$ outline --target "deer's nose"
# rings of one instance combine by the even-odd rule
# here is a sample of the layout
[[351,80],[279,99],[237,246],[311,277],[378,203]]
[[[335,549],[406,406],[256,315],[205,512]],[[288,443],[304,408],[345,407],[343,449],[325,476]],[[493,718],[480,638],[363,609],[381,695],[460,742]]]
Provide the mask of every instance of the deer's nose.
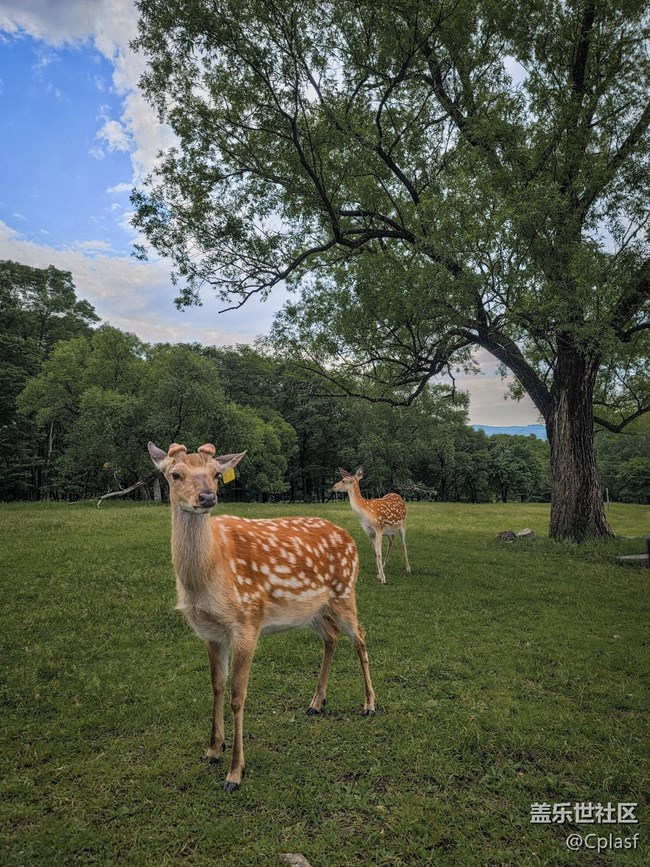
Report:
[[216,501],[216,497],[215,493],[203,491],[199,493],[199,503],[202,508],[211,508],[215,505]]

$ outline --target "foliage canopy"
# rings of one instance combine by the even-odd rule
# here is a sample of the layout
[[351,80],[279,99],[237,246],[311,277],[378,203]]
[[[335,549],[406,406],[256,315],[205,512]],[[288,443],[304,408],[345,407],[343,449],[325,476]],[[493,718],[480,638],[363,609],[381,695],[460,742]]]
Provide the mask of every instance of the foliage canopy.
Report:
[[206,282],[234,304],[285,281],[302,289],[300,301],[287,307],[277,326],[277,336],[331,380],[337,393],[349,390],[344,371],[366,380],[365,393],[390,401],[411,401],[432,377],[469,363],[474,349],[484,348],[517,377],[517,388],[527,391],[547,423],[553,458],[553,536],[578,539],[609,532],[602,510],[592,443],[594,408],[599,425],[617,431],[650,408],[647,373],[650,264],[646,227],[649,193],[648,6],[637,0],[612,5],[598,0],[515,2],[320,2],[140,2],[140,48],[150,62],[141,86],[179,138],[135,197],[136,222],[156,249],[172,257],[184,281],[178,303],[195,303]]

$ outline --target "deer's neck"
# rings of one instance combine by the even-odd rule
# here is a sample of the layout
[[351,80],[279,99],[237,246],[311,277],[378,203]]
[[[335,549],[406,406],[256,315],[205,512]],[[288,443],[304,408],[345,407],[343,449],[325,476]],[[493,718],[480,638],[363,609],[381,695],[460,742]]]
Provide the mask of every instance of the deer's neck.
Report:
[[208,585],[213,574],[215,555],[210,514],[193,514],[173,505],[172,510],[172,559],[177,578],[187,591],[200,590]]
[[353,486],[349,491],[349,498],[352,509],[357,513],[362,513],[366,511],[367,502],[361,492],[358,480],[355,480]]

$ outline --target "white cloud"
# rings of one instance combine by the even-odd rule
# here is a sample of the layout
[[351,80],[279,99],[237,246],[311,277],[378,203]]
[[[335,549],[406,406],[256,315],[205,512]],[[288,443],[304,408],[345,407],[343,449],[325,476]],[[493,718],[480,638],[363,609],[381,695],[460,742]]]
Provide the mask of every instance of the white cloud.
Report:
[[[130,49],[129,42],[137,36],[138,12],[132,0],[67,0],[63,2],[48,0],[3,0],[0,9],[0,29],[16,36],[27,34],[54,48],[91,42],[113,65],[113,85],[123,101],[123,111],[119,121],[112,121],[110,127],[105,123],[97,134],[109,150],[131,151],[133,170],[132,186],[140,182],[151,170],[159,152],[172,144],[173,136],[170,129],[160,124],[155,113],[138,90],[138,81],[145,68],[145,59]],[[89,152],[99,160],[106,155],[103,148],[96,145]],[[47,62],[50,55],[43,50],[40,64]]]
[[84,250],[93,251],[109,251],[112,249],[110,243],[100,240],[88,240],[86,241],[77,242],[71,247],[74,249],[84,251]]
[[512,56],[507,55],[504,59],[504,66],[506,71],[511,78],[513,85],[517,87],[523,83],[529,76],[528,71]]
[[121,124],[114,120],[107,120],[96,134],[96,138],[105,142],[109,151],[128,152],[131,148],[129,137]]
[[497,370],[497,360],[485,350],[479,350],[475,356],[482,372],[477,376],[456,374],[456,387],[470,393],[469,419],[472,424],[499,425],[524,425],[538,423],[540,419],[538,411],[527,394],[519,402],[508,398],[508,383],[513,382],[513,377],[501,378]]
[[16,36],[25,34],[40,40],[45,44],[56,48],[93,41],[99,51],[111,61],[115,60],[116,56],[127,49],[128,42],[137,35],[137,11],[132,0],[68,0],[56,2],[52,0],[3,0],[0,10],[0,29]]
[[106,192],[110,194],[129,193],[133,189],[133,185],[129,183],[120,183],[116,185],[108,188],[107,187]]
[[48,84],[45,91],[48,95],[53,97],[57,102],[71,104],[71,100],[69,96],[58,88],[52,85],[53,84]]
[[40,47],[36,52],[36,61],[32,66],[32,70],[37,78],[41,79],[44,70],[52,63],[55,58],[55,54],[51,51]]
[[[0,259],[14,260],[38,268],[55,267],[72,273],[78,297],[88,300],[102,319],[123,330],[133,332],[146,342],[198,342],[208,345],[228,345],[251,342],[260,334],[267,332],[272,317],[283,299],[279,296],[267,305],[254,300],[239,311],[217,316],[223,304],[211,298],[206,299],[205,306],[179,312],[173,303],[178,290],[170,283],[170,262],[163,260],[141,262],[132,257],[107,255],[108,245],[102,241],[82,241],[67,249],[59,249],[27,239],[19,232],[0,221]],[[217,323],[222,327],[213,327]]]

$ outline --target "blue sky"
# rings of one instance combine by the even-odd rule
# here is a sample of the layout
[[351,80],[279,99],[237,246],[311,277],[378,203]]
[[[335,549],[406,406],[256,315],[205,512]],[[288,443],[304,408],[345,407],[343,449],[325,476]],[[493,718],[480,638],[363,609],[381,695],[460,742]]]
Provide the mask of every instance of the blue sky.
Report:
[[[265,303],[252,299],[240,310],[218,315],[222,304],[207,295],[202,307],[179,312],[172,303],[177,292],[170,281],[171,263],[155,257],[145,264],[131,256],[136,235],[130,224],[129,191],[151,170],[159,150],[171,145],[171,133],[160,125],[136,87],[145,62],[127,47],[136,32],[137,14],[132,0],[2,0],[0,7],[0,257],[39,267],[51,265],[72,272],[78,295],[92,303],[101,319],[148,341],[192,341],[220,345],[248,342],[267,331],[285,296],[278,291]],[[471,396],[470,418],[473,423],[518,425],[537,422],[539,416],[530,401],[503,401],[506,385],[495,373],[496,363],[488,355],[481,359],[484,376],[456,380]]]
[[133,172],[130,159],[128,138],[123,132],[114,142],[99,134],[104,126],[121,113],[120,97],[112,87],[113,65],[90,45],[52,50],[39,40],[24,37],[4,40],[0,48],[0,78],[3,84],[1,99],[0,130],[3,154],[0,199],[0,220],[22,229],[24,237],[34,242],[46,241],[56,248],[93,243],[108,253],[126,252],[131,240],[119,222],[128,207],[128,193]]

